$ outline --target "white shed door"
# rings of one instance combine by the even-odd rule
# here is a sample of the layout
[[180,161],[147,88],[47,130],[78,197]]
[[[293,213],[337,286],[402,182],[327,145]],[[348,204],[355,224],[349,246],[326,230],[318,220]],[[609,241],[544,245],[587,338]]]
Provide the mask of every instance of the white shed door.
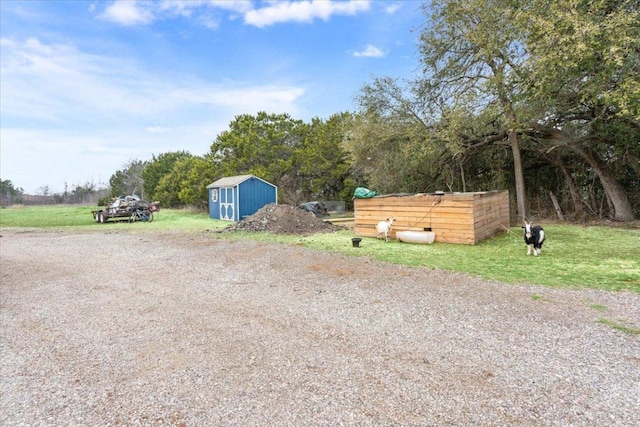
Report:
[[221,188],[219,194],[220,205],[219,203],[220,211],[220,216],[219,216],[221,220],[234,220],[234,212],[235,208],[233,188]]

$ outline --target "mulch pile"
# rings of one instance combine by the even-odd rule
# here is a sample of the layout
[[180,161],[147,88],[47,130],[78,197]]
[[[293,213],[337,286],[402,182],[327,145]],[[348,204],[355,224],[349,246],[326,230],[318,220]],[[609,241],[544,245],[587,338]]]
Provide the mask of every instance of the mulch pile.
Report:
[[321,218],[317,218],[314,214],[293,206],[282,204],[268,204],[259,210],[254,214],[245,218],[240,221],[225,228],[223,232],[232,231],[265,232],[277,234],[303,235],[324,232],[332,232],[345,228],[341,226],[337,226],[325,221]]

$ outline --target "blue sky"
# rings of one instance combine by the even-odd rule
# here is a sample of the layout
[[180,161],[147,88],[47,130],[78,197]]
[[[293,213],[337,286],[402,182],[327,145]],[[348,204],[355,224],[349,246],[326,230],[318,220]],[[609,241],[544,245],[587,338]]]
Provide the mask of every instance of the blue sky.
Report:
[[150,160],[153,154],[182,150],[201,156],[209,151],[210,144],[238,114],[287,113],[296,119],[327,118],[333,114],[357,109],[354,98],[360,88],[374,77],[389,76],[409,79],[418,69],[416,37],[423,18],[419,1],[254,1],[188,0],[146,1],[33,1],[1,0],[0,5],[0,177],[34,195],[45,185],[54,193],[90,182],[104,187],[113,173],[132,160]]

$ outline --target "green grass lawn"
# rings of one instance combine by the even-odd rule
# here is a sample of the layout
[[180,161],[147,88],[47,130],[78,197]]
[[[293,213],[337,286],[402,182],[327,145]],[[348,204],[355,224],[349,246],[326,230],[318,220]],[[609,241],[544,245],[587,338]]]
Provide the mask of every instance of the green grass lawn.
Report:
[[[215,238],[247,239],[286,244],[294,244],[321,250],[357,256],[368,256],[375,259],[411,266],[452,270],[506,283],[528,283],[562,287],[582,287],[606,290],[628,290],[640,293],[640,230],[578,225],[550,224],[544,226],[548,238],[539,257],[527,256],[520,227],[514,227],[510,231],[472,246],[437,243],[426,245],[382,241],[374,238],[363,238],[359,248],[352,247],[351,238],[356,235],[347,230],[334,233],[321,233],[308,236],[291,236],[240,232],[210,235]],[[0,210],[0,227],[70,228],[75,231],[124,230],[135,232],[157,231],[194,233],[223,228],[230,223],[210,219],[207,214],[182,210],[161,210],[150,223],[109,222],[105,224],[96,224],[90,212],[96,207],[54,206],[50,207],[11,207]]]
[[91,212],[100,208],[94,206],[44,206],[26,207],[16,206],[0,209],[0,227],[55,228],[61,227],[65,228],[72,227],[79,231],[83,230],[118,229],[137,231],[162,230],[202,231],[208,227],[222,227],[229,224],[211,220],[206,213],[194,212],[188,210],[166,209],[155,213],[153,222],[138,222],[131,224],[125,218],[117,221],[112,219],[104,224],[96,224]]

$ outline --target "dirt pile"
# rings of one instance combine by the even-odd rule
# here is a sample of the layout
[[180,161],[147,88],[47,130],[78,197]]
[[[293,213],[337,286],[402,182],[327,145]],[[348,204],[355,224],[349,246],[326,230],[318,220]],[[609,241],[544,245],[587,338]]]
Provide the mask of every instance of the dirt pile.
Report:
[[239,231],[258,232],[263,231],[276,234],[310,234],[322,232],[331,232],[344,228],[324,221],[313,214],[293,206],[281,204],[268,204],[259,210],[254,214],[245,218],[240,221],[225,228],[223,231]]

